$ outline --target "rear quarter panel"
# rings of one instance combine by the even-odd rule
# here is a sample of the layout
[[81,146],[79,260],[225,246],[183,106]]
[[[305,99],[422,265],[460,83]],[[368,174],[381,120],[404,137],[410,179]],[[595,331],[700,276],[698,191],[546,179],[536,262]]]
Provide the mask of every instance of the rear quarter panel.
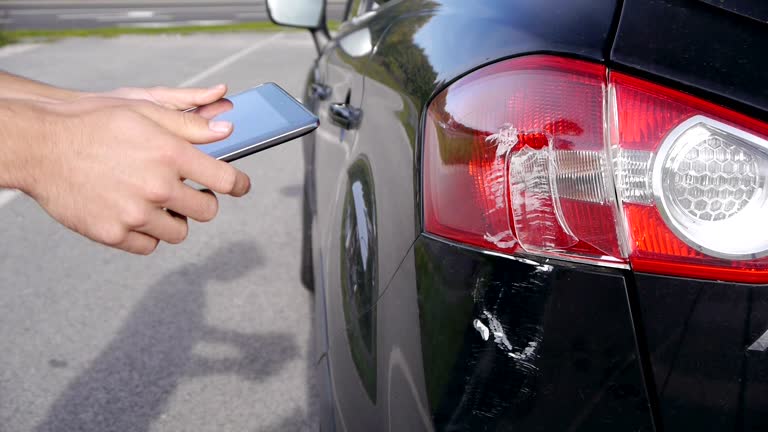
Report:
[[[516,376],[508,356],[494,345],[478,341],[471,314],[487,300],[473,298],[473,293],[485,283],[482,275],[491,270],[499,277],[493,289],[508,287],[525,298],[536,297],[546,304],[552,289],[563,293],[563,304],[581,299],[584,303],[569,309],[574,315],[562,315],[549,307],[527,310],[525,322],[533,326],[551,321],[554,312],[561,327],[581,312],[603,317],[552,340],[547,373],[569,378],[555,379],[569,395],[567,401],[582,401],[569,407],[567,416],[538,427],[571,425],[576,430],[594,430],[602,422],[596,407],[607,408],[606,429],[644,430],[650,428],[650,418],[640,378],[625,290],[619,272],[609,276],[603,301],[590,308],[587,292],[583,297],[577,291],[589,281],[570,284],[556,278],[540,293],[526,292],[532,285],[524,282],[528,269],[512,279],[522,282],[517,286],[507,277],[522,269],[506,258],[487,260],[481,257],[450,259],[462,249],[443,245],[437,240],[417,239],[421,233],[420,158],[422,116],[430,100],[449,83],[472,70],[504,58],[533,53],[552,53],[604,62],[616,9],[616,1],[504,0],[473,2],[453,0],[392,2],[355,24],[349,31],[367,27],[375,44],[364,70],[363,120],[347,161],[365,160],[370,168],[376,204],[376,244],[378,268],[375,284],[376,303],[358,319],[375,322],[375,380],[370,379],[371,368],[358,368],[358,378],[372,393],[353,404],[339,403],[352,386],[357,394],[363,385],[350,386],[348,382],[335,382],[337,426],[347,431],[362,427],[377,430],[488,430],[503,424],[537,428],[536,418],[561,415],[550,410],[571,404],[545,388],[549,402],[538,405],[523,397],[526,406],[513,406],[515,386],[526,379],[493,385],[494,374],[501,380]],[[599,341],[589,349],[606,354],[593,375],[574,370],[584,365],[558,356],[558,349],[567,350],[593,337],[590,328],[613,328],[612,341]],[[354,368],[348,330],[338,320],[329,329],[330,346],[329,361]],[[449,303],[458,302],[467,306],[438,342],[434,330],[451,321],[450,310],[438,310],[423,301],[427,293]],[[524,335],[531,330],[528,325],[515,328],[520,319],[503,314],[512,312],[504,306],[499,311],[511,334]],[[328,279],[328,303],[343,301],[335,276]],[[340,269],[340,253],[324,253],[327,268]],[[436,264],[445,261],[464,268],[448,269]],[[487,386],[491,398],[483,399],[483,386]],[[328,238],[342,238],[344,233],[332,232]],[[341,306],[329,305],[328,311],[341,311]],[[456,357],[445,358],[439,353],[454,353]],[[612,415],[625,410],[627,417]],[[536,412],[524,419],[523,412]],[[329,226],[342,228],[340,222]]]

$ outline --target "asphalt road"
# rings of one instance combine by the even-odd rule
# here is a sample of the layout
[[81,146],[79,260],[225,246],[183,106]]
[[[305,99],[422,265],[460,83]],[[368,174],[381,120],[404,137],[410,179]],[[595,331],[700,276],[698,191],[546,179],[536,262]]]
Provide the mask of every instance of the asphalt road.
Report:
[[[253,189],[245,199],[220,198],[220,216],[209,224],[192,224],[189,241],[177,246],[162,245],[152,257],[129,256],[89,242],[57,225],[29,197],[3,195],[0,204],[0,430],[4,432],[284,431],[315,430],[314,386],[308,363],[311,346],[311,297],[300,284],[298,271],[302,162],[299,142],[291,142],[235,163],[252,176]],[[226,81],[235,92],[265,81],[274,81],[298,95],[315,51],[307,34],[292,32],[275,34],[163,36],[129,36],[112,39],[72,39],[44,45],[18,45],[0,49],[0,68],[60,85],[91,90],[105,90],[121,85],[208,85]]]
[[[190,26],[223,25],[241,22],[264,21],[268,19],[264,0],[207,0],[77,0],[27,0],[17,1],[0,0],[0,27],[7,30],[22,29],[56,29],[114,27],[137,27],[152,28],[176,26]],[[327,12],[330,19],[339,20],[343,13],[345,1],[341,0],[329,0]]]

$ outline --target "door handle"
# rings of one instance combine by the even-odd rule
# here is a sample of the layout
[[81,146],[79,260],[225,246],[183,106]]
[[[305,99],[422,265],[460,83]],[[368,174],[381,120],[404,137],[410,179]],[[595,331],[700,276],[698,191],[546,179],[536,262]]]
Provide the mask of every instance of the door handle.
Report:
[[348,103],[333,103],[329,105],[330,116],[332,123],[344,129],[356,129],[360,124],[362,117],[362,110],[359,109],[352,106]]
[[330,97],[332,93],[332,89],[328,86],[323,84],[317,83],[313,83],[311,86],[311,95],[321,101],[326,100]]

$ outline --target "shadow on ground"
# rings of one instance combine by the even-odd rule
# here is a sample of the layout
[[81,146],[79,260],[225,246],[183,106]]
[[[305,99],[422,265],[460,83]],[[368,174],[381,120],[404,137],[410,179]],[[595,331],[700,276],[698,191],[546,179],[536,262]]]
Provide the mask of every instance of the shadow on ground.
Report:
[[[263,260],[251,242],[237,242],[226,245],[199,262],[187,264],[158,280],[136,306],[115,338],[84,372],[74,379],[54,403],[46,418],[37,428],[37,432],[68,431],[95,432],[121,431],[144,432],[149,430],[154,420],[160,416],[181,380],[192,377],[222,374],[236,374],[245,379],[259,381],[279,372],[282,365],[300,354],[293,336],[285,333],[244,333],[216,328],[207,324],[205,317],[206,286],[211,281],[233,281],[244,276],[255,267],[263,265]],[[239,355],[227,358],[207,358],[195,352],[195,347],[200,343],[231,346]]]
[[316,379],[317,369],[317,348],[315,344],[316,330],[315,311],[314,298],[309,305],[308,316],[311,322],[308,352],[306,360],[307,361],[306,376],[306,388],[308,404],[304,409],[298,407],[294,409],[292,413],[274,422],[253,431],[254,432],[320,432],[320,415],[319,390]]

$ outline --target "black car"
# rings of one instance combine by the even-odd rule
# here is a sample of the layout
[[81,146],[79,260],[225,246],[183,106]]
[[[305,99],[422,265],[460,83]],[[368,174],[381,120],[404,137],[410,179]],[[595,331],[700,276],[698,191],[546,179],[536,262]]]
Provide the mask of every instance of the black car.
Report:
[[323,430],[368,431],[453,430],[596,431],[752,431],[768,429],[768,161],[768,2],[755,0],[355,0],[348,3],[346,19],[332,37],[326,28],[323,0],[269,0],[270,15],[274,22],[311,29],[320,53],[308,79],[304,100],[321,119],[321,128],[305,140],[304,246],[303,281],[317,295],[317,369],[322,385]]

